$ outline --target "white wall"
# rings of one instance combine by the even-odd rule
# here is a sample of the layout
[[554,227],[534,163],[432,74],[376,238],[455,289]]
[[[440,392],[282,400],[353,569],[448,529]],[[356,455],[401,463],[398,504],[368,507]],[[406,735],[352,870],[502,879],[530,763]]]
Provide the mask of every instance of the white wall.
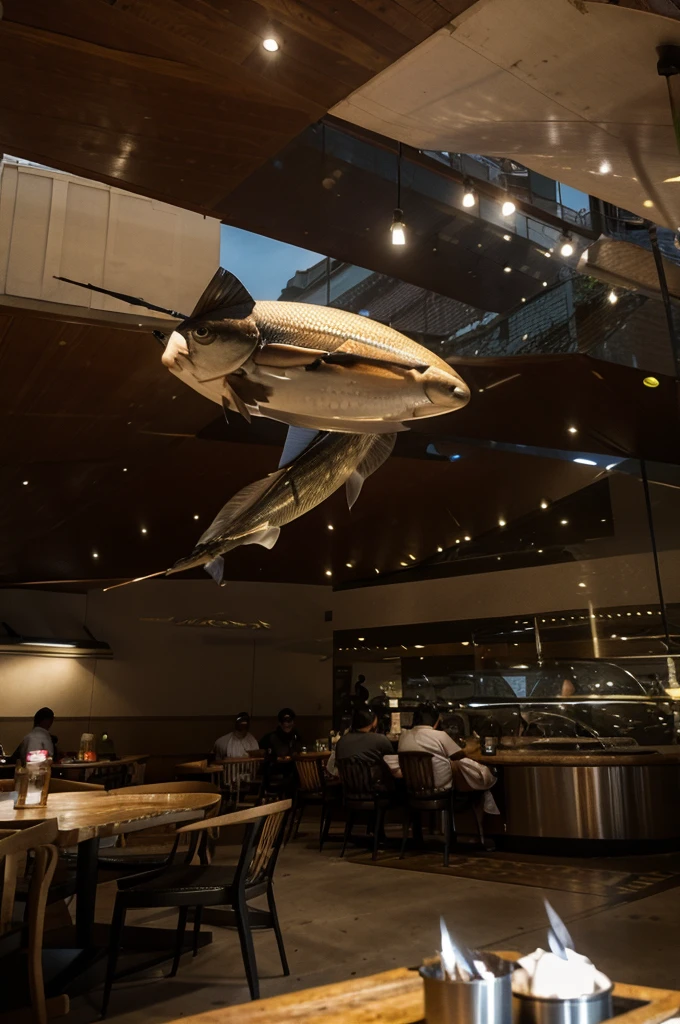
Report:
[[146,317],[148,312],[127,303],[54,280],[54,274],[146,298],[153,303],[188,313],[219,264],[220,221],[89,180],[52,170],[3,161],[0,165],[0,296],[37,303],[76,306],[95,315],[102,311]]

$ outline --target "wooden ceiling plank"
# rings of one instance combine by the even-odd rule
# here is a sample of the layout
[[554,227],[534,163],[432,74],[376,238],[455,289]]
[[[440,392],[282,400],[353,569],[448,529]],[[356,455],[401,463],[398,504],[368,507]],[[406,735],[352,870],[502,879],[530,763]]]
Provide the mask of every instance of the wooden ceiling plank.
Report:
[[354,0],[355,4],[375,15],[379,19],[389,24],[403,35],[409,38],[414,45],[427,38],[430,32],[421,19],[412,14],[403,4],[386,0]]
[[[394,60],[395,54],[401,54],[412,47],[413,41],[409,35],[403,34],[389,23],[353,0],[304,0],[303,6],[313,10],[330,24],[343,31],[349,31],[354,38],[370,41],[375,50]],[[266,5],[271,0],[259,0]]]
[[[430,31],[435,31],[443,27],[451,21],[454,16],[448,9],[446,5],[435,0],[398,0],[402,6],[426,25]],[[465,3],[466,8],[472,3]]]

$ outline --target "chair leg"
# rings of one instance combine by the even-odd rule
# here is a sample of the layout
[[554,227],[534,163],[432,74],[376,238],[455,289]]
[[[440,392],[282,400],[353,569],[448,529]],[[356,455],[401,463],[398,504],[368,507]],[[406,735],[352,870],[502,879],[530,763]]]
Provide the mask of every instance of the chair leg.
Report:
[[374,829],[373,846],[372,859],[374,862],[377,858],[379,842],[385,814],[384,808],[377,806],[375,813]]
[[185,906],[179,907],[178,924],[176,938],[175,953],[173,962],[169,977],[174,977],[177,973],[183,949],[186,926],[189,907]]
[[409,832],[412,816],[409,808],[405,806],[404,811],[402,825],[402,839],[399,856],[399,859],[404,859],[409,836]]
[[353,812],[349,811],[347,814],[346,826],[345,827],[343,844],[340,857],[344,857],[347,844],[351,837],[351,833],[354,816]]
[[267,900],[272,919],[272,924],[282,965],[284,976],[288,976],[290,971],[287,959],[281,930],[274,898],[273,888],[270,886],[267,891]]
[[118,894],[116,901],[112,920],[110,933],[108,961],[102,1001],[101,1014],[102,1019],[106,1016],[113,982],[114,980],[118,956],[126,914],[125,900]]
[[452,811],[448,809],[443,809],[441,813],[442,825],[442,829],[444,836],[444,854],[443,867],[449,867],[449,855],[451,832],[451,827]]
[[203,908],[201,904],[194,908],[193,939],[193,957],[197,957],[199,946],[199,939]]
[[323,849],[323,847],[328,838],[332,821],[333,804],[328,804],[323,807],[322,812],[322,826],[320,834],[320,853]]
[[246,975],[252,1000],[259,999],[259,984],[257,967],[247,904],[244,900],[234,906],[236,920]]
[[284,838],[284,847],[293,837],[293,833],[295,826],[295,818],[298,806],[298,796],[297,793],[293,796],[293,801],[290,813],[289,824],[288,823],[287,833]]
[[294,830],[292,837],[293,841],[297,838],[304,813],[305,805],[304,797],[298,800],[298,805],[299,811],[295,825]]

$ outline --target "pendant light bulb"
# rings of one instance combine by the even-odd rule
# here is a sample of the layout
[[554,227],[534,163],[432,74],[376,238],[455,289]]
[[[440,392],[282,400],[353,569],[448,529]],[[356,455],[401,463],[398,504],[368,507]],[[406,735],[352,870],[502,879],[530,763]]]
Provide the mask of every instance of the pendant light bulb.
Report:
[[560,255],[567,258],[573,255],[574,247],[570,236],[567,234],[562,236],[561,240]]
[[402,246],[406,244],[405,225],[403,221],[403,211],[398,208],[394,210],[393,219],[390,230],[392,244],[396,246]]
[[615,305],[618,301],[618,296],[616,292],[612,289],[609,293],[607,297],[610,304]]
[[471,208],[475,206],[477,199],[474,191],[469,182],[465,182],[465,189],[462,202],[465,208]]
[[516,206],[514,202],[510,200],[507,200],[503,202],[501,210],[503,216],[508,217],[516,212]]

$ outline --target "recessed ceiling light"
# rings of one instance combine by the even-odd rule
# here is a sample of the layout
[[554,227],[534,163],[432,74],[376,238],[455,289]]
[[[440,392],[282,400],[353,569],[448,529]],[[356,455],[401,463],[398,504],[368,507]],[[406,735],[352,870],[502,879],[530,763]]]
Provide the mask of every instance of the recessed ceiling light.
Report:
[[584,582],[579,582],[578,585],[579,587],[584,588],[586,587],[586,583]]
[[437,550],[439,553],[443,552],[443,547],[438,545]]
[[96,559],[99,557],[98,552],[94,551],[92,552],[92,556],[95,560]]
[[471,537],[466,535],[464,538],[465,541],[467,542],[471,541]]
[[503,240],[508,241],[512,240],[511,239],[511,235],[506,233],[506,234],[503,235]]
[[347,568],[352,568],[352,563],[350,562],[346,562],[345,564]]
[[647,208],[651,208],[654,206],[654,202],[649,199],[647,199],[643,201],[643,206]]
[[526,298],[524,297],[522,297],[521,300],[522,303],[525,303],[526,302]]
[[548,282],[547,281],[543,281],[542,284],[543,287],[547,287],[548,286]]
[[199,515],[197,514],[196,513],[193,517],[194,520],[198,520],[199,519]]
[[505,527],[506,525],[506,521],[502,518],[498,520],[498,525],[501,527]]
[[332,572],[331,570],[327,570],[326,569],[325,574],[327,577],[331,577],[332,576]]
[[413,648],[419,649],[423,649],[424,647],[424,645],[417,644],[413,646],[415,647]]
[[127,467],[123,467],[123,472],[127,472],[128,470],[128,468]]
[[560,521],[561,525],[566,525],[568,524],[568,520],[567,519],[563,519],[561,520]]
[[269,52],[275,52],[279,50],[279,44],[276,39],[269,37],[262,40],[262,45],[265,50]]
[[28,486],[29,482],[28,480],[23,480],[25,481],[22,481],[23,486]]
[[540,504],[541,509],[547,509],[548,507],[548,502],[546,501],[542,501]]
[[141,528],[141,533],[143,534],[147,534],[147,528]]
[[528,333],[525,333],[522,338],[523,341],[526,341],[528,338]]
[[334,528],[332,524],[328,524],[327,527],[327,528],[329,531],[333,531]]
[[416,559],[416,557],[412,554],[409,553],[408,557],[413,561],[417,560]]
[[598,170],[600,174],[606,174],[610,173],[612,169],[610,164],[608,160],[602,160],[599,166]]
[[361,642],[363,642],[365,639],[365,637],[358,637],[358,641]]
[[408,566],[408,563],[404,561],[401,561],[400,564],[403,568],[404,567]]
[[374,568],[374,572],[377,574],[379,574],[380,570],[378,568]]
[[568,427],[568,432],[571,434],[576,434],[578,431],[576,427],[575,426],[572,426]]
[[506,266],[503,268],[505,273],[510,273],[512,272],[512,268],[510,266]]

